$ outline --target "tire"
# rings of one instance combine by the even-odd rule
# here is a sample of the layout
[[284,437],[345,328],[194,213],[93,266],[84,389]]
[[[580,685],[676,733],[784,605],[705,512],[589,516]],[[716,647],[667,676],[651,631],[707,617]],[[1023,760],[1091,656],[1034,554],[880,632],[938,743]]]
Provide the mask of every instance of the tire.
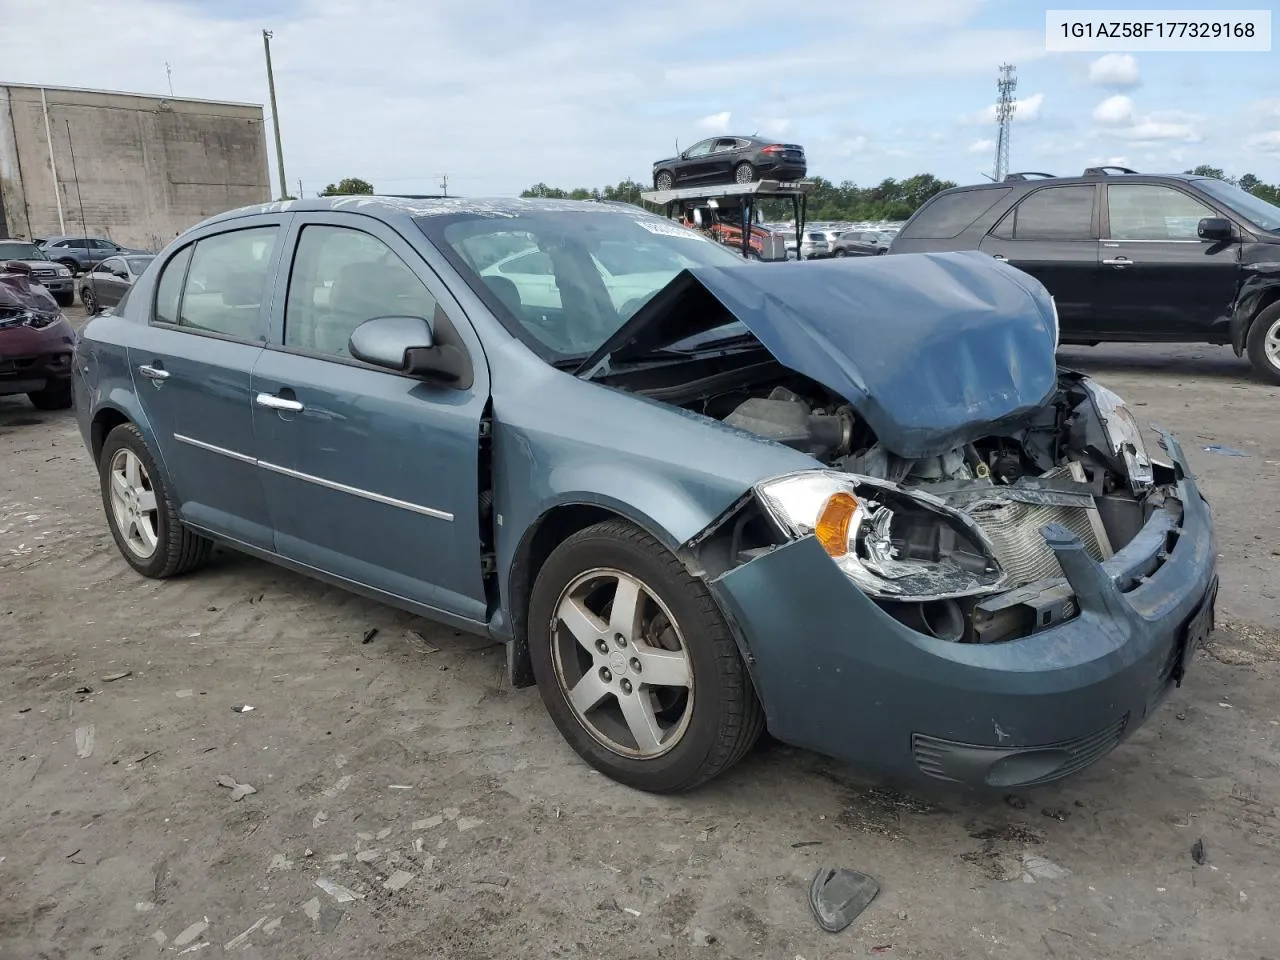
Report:
[[844,248],[838,248],[834,251],[833,256],[838,257],[844,258],[849,256],[848,251]]
[[754,167],[748,162],[743,162],[734,168],[734,180],[735,184],[743,185],[751,183],[756,181],[757,175]]
[[[180,575],[196,569],[207,561],[212,551],[212,542],[194,533],[182,524],[174,501],[163,480],[141,433],[134,424],[124,423],[112,430],[104,443],[99,461],[100,490],[108,524],[119,551],[134,570],[149,578],[162,579]],[[113,495],[114,474],[119,468],[127,474],[129,457],[134,459],[141,472],[135,477],[139,482],[134,484],[135,506],[139,507],[138,521],[149,524],[154,545],[148,553],[145,549],[149,541],[142,535],[141,527],[130,521],[126,531],[120,525],[130,520],[126,504],[117,502]],[[151,510],[146,509],[147,503],[155,504]],[[118,513],[117,506],[126,508]]]
[[77,275],[81,272],[79,265],[75,260],[69,259],[63,259],[56,262],[72,271],[71,272],[73,277]]
[[86,286],[81,289],[80,296],[81,301],[88,314],[93,315],[97,314],[100,309],[95,295],[91,287]]
[[654,184],[656,190],[663,191],[673,189],[674,183],[673,173],[664,170],[659,172],[655,177]]
[[73,405],[73,399],[72,388],[70,379],[57,381],[41,390],[31,392],[27,394],[29,400],[38,410],[47,411],[70,409]]
[[75,297],[74,290],[66,293],[57,293],[51,294],[60,308],[67,308],[73,306],[75,301]]
[[[703,583],[689,574],[682,564],[656,540],[629,523],[619,520],[600,523],[572,535],[554,550],[536,577],[530,603],[529,649],[541,697],[558,729],[577,753],[593,768],[628,786],[657,794],[691,790],[734,766],[759,738],[765,718],[727,623]],[[641,589],[640,616],[607,625],[604,614],[613,610],[612,592],[625,579]],[[687,676],[689,685],[646,684],[632,654],[643,657],[651,678],[660,667],[672,678]],[[596,620],[577,619],[594,642],[577,642],[560,612],[586,609]],[[658,732],[646,747],[622,712],[625,703],[632,719],[639,715],[656,722]],[[582,688],[598,698],[581,712],[570,703],[570,691]],[[640,641],[619,644],[615,627],[627,631]],[[639,630],[623,625],[639,620]]]
[[1261,311],[1254,319],[1250,327],[1246,342],[1248,358],[1253,369],[1263,378],[1273,384],[1280,384],[1280,302],[1276,302]]

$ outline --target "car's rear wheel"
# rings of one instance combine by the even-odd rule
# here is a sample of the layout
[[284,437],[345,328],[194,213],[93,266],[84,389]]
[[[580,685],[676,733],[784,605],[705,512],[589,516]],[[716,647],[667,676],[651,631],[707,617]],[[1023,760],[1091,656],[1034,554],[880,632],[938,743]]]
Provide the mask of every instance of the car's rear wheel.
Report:
[[562,735],[591,766],[624,784],[652,792],[677,792],[692,789],[733,766],[757,740],[763,727],[763,714],[727,623],[704,585],[650,535],[623,521],[607,521],[578,532],[559,545],[540,570],[531,596],[529,642],[533,667],[543,701]]
[[1276,302],[1260,312],[1251,325],[1247,339],[1247,351],[1250,362],[1255,371],[1271,383],[1280,384],[1280,302]]
[[844,248],[836,248],[833,255],[837,257],[845,257],[849,256],[848,251]]
[[47,411],[67,409],[73,407],[73,397],[71,384],[69,380],[59,380],[48,384],[41,391],[34,391],[27,394],[29,400],[37,409]]
[[77,275],[80,271],[78,263],[72,259],[63,259],[56,262],[70,270],[73,276]]
[[736,167],[734,171],[734,179],[736,184],[742,185],[751,183],[755,181],[757,177],[755,169],[751,163],[747,162],[743,162]]
[[129,564],[142,575],[153,578],[167,578],[191,571],[206,562],[212,550],[211,542],[186,528],[179,518],[176,505],[167,489],[141,433],[134,424],[120,424],[107,436],[99,461],[100,489],[108,523],[119,550]]
[[92,315],[97,313],[99,309],[98,302],[94,293],[91,287],[86,286],[81,289],[81,301],[87,312]]
[[656,190],[663,191],[672,189],[674,182],[672,173],[664,170],[659,172],[655,177],[654,184]]

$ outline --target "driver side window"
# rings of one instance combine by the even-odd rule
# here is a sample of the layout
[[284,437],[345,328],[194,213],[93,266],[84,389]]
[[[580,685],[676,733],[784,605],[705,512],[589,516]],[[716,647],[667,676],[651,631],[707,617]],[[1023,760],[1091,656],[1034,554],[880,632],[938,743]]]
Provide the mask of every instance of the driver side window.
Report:
[[714,141],[710,140],[706,140],[696,144],[689,149],[686,154],[686,158],[696,158],[708,155],[711,151]]

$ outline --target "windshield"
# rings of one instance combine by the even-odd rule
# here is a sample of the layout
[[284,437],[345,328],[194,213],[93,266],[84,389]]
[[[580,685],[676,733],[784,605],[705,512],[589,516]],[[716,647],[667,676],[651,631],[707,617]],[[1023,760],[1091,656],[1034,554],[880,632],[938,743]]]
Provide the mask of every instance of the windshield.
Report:
[[1258,227],[1270,231],[1280,231],[1280,208],[1234,185],[1218,179],[1207,178],[1196,181],[1197,186]]
[[0,241],[0,260],[39,260],[44,261],[48,260],[47,255],[38,247],[34,243],[18,241]]
[[513,216],[497,217],[468,213],[421,217],[417,223],[506,327],[550,362],[588,356],[683,269],[699,266],[743,266],[742,257],[698,233],[642,211],[624,211],[595,207],[578,211],[532,209]]
[[131,272],[136,275],[140,275],[152,261],[155,257],[129,257],[127,260]]

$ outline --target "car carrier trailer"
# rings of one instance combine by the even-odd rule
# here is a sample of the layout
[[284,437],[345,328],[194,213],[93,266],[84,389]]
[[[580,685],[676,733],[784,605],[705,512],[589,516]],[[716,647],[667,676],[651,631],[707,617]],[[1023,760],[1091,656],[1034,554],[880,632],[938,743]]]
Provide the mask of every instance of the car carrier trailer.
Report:
[[[754,223],[758,200],[766,199],[789,199],[792,203],[798,259],[804,258],[800,249],[807,208],[807,198],[814,185],[811,181],[791,181],[762,180],[751,183],[704,186],[641,192],[641,198],[648,203],[663,207],[668,217],[705,206],[717,211],[720,201],[727,200],[742,205],[736,224],[728,220],[720,220],[725,226],[737,226],[741,235],[742,256],[751,256],[751,227]],[[784,245],[783,256],[775,259],[786,259]]]

